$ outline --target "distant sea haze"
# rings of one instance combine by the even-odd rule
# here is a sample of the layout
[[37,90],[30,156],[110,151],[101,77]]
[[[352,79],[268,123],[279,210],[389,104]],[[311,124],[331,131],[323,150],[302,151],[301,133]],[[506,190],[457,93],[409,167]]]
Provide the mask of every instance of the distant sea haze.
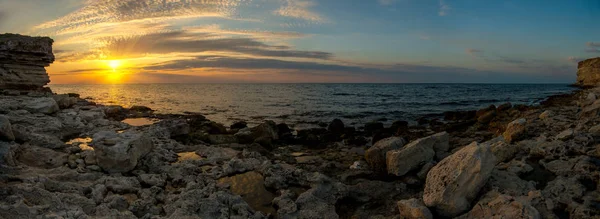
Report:
[[537,104],[552,95],[570,92],[574,89],[566,84],[124,84],[120,85],[49,85],[55,93],[79,93],[83,97],[88,97],[98,103],[108,105],[121,105],[127,107],[134,105],[142,105],[150,107],[160,113],[173,113],[196,112],[204,115],[211,120],[228,125],[236,121],[244,120],[251,124],[257,124],[266,119],[285,123],[297,127],[313,126],[319,122],[328,122],[335,118],[341,118],[346,124],[359,125],[374,120],[378,120],[390,123],[397,120],[413,121],[422,116],[441,114],[446,111],[473,110],[494,104],[498,105],[507,102],[515,104]]

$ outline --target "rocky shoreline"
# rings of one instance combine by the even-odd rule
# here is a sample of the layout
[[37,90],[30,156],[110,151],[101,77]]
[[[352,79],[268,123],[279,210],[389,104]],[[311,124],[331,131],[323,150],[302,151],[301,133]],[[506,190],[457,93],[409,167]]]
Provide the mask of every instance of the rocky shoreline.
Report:
[[[600,218],[600,168],[600,98],[600,88],[581,89],[569,94],[551,97],[539,106],[529,106],[505,104],[467,112],[446,112],[443,119],[424,118],[415,126],[400,120],[387,127],[378,122],[367,123],[358,128],[345,126],[342,120],[331,120],[326,128],[292,130],[286,125],[267,121],[253,128],[241,121],[228,127],[208,120],[200,114],[173,115],[154,114],[150,108],[141,106],[127,107],[99,105],[81,98],[76,94],[54,94],[38,82],[46,80],[38,71],[16,71],[14,65],[47,66],[50,60],[34,64],[32,60],[51,56],[51,44],[45,44],[49,38],[35,38],[13,35],[0,35],[0,82],[0,96],[0,218],[455,218]],[[30,52],[20,50],[5,45],[33,45]],[[586,68],[587,79],[592,70]],[[28,77],[32,80],[12,80]]]

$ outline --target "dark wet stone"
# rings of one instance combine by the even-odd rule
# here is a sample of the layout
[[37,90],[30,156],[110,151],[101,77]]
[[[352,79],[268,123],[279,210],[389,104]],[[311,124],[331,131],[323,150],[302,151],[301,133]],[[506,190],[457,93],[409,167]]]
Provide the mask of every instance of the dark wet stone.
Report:
[[247,127],[247,122],[243,121],[239,121],[234,123],[229,127],[232,129],[242,129]]
[[328,131],[334,133],[343,133],[344,131],[345,126],[343,122],[339,119],[335,119],[329,124],[328,129]]

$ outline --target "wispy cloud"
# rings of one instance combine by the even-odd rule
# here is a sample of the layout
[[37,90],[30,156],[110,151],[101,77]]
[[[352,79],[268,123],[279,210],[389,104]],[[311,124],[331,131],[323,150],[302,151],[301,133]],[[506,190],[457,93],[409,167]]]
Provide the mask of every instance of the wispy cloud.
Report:
[[464,51],[468,54],[475,57],[480,57],[482,56],[484,51],[479,49],[468,48]]
[[316,3],[310,0],[283,0],[283,5],[278,9],[274,13],[281,16],[290,17],[304,20],[312,22],[319,23],[327,22],[327,19],[321,15],[311,10],[312,7],[316,6]]
[[439,8],[438,15],[440,16],[444,16],[448,15],[449,11],[452,9],[449,4],[447,4],[445,0],[439,0]]
[[583,60],[585,59],[583,59],[578,57],[570,56],[572,57],[568,57],[567,59],[569,62],[577,64],[579,62]]
[[160,1],[154,0],[87,0],[84,7],[72,13],[54,20],[42,23],[34,27],[34,29],[46,29],[55,28],[60,31],[76,29],[82,29],[86,30],[96,24],[122,22],[136,20],[160,18],[161,19],[171,19],[197,17],[231,17],[235,15],[236,9],[243,1],[231,0],[207,0],[199,1],[193,0],[189,1],[175,0],[164,0]]
[[591,53],[600,53],[600,43],[598,42],[587,42],[586,45],[587,47],[585,51]]

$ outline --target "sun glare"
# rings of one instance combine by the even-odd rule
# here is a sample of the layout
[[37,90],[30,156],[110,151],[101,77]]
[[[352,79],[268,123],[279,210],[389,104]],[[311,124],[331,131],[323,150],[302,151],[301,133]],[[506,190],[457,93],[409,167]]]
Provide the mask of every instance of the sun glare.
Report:
[[121,61],[119,60],[112,60],[108,62],[108,65],[114,70],[116,70],[120,65],[121,67]]

